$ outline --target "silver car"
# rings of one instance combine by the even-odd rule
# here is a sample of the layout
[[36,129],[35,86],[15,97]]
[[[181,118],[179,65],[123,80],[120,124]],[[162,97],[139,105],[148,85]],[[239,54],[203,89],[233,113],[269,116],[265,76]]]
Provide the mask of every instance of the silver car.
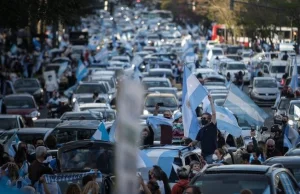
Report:
[[277,95],[279,92],[279,90],[277,82],[275,78],[271,77],[255,77],[253,81],[253,85],[250,85],[249,88],[249,95],[250,97],[256,104],[261,105],[271,106],[275,103]]

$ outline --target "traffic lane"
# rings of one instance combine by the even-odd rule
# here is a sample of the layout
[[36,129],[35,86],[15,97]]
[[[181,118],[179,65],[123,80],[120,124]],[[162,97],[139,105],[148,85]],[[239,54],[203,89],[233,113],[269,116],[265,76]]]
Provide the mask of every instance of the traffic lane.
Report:
[[[270,129],[273,124],[274,126],[273,115],[274,113],[272,109],[271,108],[271,107],[264,106],[260,106],[260,108],[262,108],[269,116],[265,121],[264,125]],[[248,85],[245,85],[243,88],[243,90],[248,96],[249,91]]]

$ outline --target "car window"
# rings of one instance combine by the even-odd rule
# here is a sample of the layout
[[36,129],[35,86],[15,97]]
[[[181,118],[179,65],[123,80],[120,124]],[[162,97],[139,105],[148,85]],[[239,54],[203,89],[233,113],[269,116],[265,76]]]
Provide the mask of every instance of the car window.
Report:
[[166,81],[143,81],[143,83],[146,88],[147,89],[153,87],[170,87],[170,84]]
[[280,176],[280,180],[282,184],[285,191],[285,193],[294,194],[296,194],[296,191],[298,191],[297,187],[291,179],[291,178],[287,173],[283,172],[278,176]]
[[20,97],[7,97],[9,98],[5,98],[4,101],[7,108],[8,109],[26,109],[33,108],[31,109],[35,108],[35,104],[32,98],[30,97],[21,97],[21,100]]
[[26,80],[28,79],[24,80],[21,79],[17,80],[16,80],[14,84],[14,87],[17,88],[24,88],[22,87],[29,88],[35,88],[39,87],[39,85],[37,81],[35,80]]
[[254,85],[256,88],[277,88],[277,82],[274,80],[255,80]]
[[289,100],[287,99],[282,99],[279,104],[279,108],[278,109],[282,110],[286,110],[288,108],[289,104]]
[[294,108],[296,105],[299,109],[300,106],[300,103],[292,103],[289,108],[289,113],[290,115],[294,115]]
[[174,157],[174,162],[172,162],[176,165],[180,167],[184,165],[183,164],[181,158],[177,157],[175,159]]
[[67,128],[57,128],[50,134],[55,136],[57,140],[57,144],[63,144],[72,141],[82,140],[86,139],[90,139],[94,133],[96,129],[85,129],[79,128],[81,129]]
[[243,64],[227,64],[227,70],[242,70],[246,69],[246,66]]
[[100,94],[106,94],[108,92],[107,89],[104,84],[82,84],[78,86],[75,92],[77,94],[89,93],[91,94],[95,92],[98,92]]
[[145,101],[145,106],[148,107],[152,107],[156,106],[157,103],[163,103],[163,107],[176,107],[177,105],[176,99],[173,97],[156,97],[152,96],[154,97],[147,97]]
[[0,129],[8,130],[12,129],[19,128],[18,123],[18,119],[16,118],[0,118]]
[[192,155],[188,155],[185,159],[185,165],[190,165],[191,161],[196,161],[200,162],[200,161],[197,155],[195,154],[190,154]]

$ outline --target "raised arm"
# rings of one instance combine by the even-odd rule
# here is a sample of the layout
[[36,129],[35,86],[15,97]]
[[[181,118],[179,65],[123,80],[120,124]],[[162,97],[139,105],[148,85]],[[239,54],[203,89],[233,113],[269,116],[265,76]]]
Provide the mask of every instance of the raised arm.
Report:
[[212,116],[211,121],[213,124],[216,124],[216,112],[214,103],[211,95],[209,93],[208,98],[210,102],[212,112]]

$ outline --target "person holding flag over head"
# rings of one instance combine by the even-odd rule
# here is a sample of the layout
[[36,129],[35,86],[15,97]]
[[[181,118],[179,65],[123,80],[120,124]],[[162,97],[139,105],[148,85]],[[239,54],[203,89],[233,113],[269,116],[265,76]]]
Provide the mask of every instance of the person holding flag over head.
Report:
[[196,137],[196,140],[189,144],[189,146],[196,146],[200,140],[201,145],[202,155],[208,164],[210,164],[213,162],[212,157],[214,153],[214,152],[217,148],[217,130],[218,132],[217,125],[216,112],[214,103],[212,98],[210,94],[208,96],[209,102],[210,100],[211,110],[212,114],[208,113],[207,112],[202,114],[201,119],[201,123],[202,127],[199,131]]

